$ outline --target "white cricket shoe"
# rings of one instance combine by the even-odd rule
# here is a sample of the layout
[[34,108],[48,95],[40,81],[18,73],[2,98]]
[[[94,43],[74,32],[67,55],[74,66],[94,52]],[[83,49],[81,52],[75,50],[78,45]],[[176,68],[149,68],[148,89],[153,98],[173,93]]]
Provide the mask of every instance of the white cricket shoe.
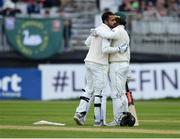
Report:
[[102,121],[104,120],[99,121],[101,122],[96,122],[95,121],[94,126],[107,126],[107,124]]
[[107,126],[117,126],[118,125],[116,121],[115,120],[111,121],[113,122],[107,123]]
[[84,125],[85,121],[84,120],[84,116],[83,115],[79,113],[75,113],[74,117],[72,118],[75,120],[76,124],[80,125]]
[[102,122],[95,122],[93,126],[99,127],[102,126]]
[[113,119],[114,120],[106,125],[108,126],[120,126],[120,124],[123,114],[119,114],[121,115],[115,115],[117,116]]

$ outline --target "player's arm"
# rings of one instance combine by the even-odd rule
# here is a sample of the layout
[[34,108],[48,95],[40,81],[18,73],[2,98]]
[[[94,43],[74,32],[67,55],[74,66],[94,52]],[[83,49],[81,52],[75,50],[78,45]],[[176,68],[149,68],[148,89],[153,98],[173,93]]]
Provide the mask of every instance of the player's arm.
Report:
[[105,39],[105,37],[102,41],[102,52],[107,54],[118,53],[116,52],[122,53],[126,52],[128,48],[128,44],[126,43],[122,43],[120,44],[116,47],[111,47],[111,40]]
[[98,29],[100,30],[95,29],[95,33],[93,34],[96,34],[102,37],[102,38],[113,39],[118,39],[119,35],[118,30],[104,30],[100,29],[102,30]]
[[88,47],[90,47],[92,38],[92,35],[89,35],[85,41],[85,45]]

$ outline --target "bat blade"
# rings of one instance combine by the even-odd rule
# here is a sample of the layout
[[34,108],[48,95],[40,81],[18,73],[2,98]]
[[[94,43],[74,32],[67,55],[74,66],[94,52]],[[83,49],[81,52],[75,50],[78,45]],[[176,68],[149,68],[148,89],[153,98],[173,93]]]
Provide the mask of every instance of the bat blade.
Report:
[[129,111],[133,116],[134,116],[136,120],[134,126],[139,126],[139,124],[137,116],[136,110],[134,105],[130,105],[129,107],[128,105]]

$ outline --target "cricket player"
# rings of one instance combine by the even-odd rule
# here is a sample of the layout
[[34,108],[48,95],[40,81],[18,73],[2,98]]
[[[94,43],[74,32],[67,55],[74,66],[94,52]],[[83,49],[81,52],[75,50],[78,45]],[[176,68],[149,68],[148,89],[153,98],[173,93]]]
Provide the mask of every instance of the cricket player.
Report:
[[[128,101],[126,95],[125,96],[126,91],[125,86],[129,69],[130,55],[130,48],[128,47],[124,47],[125,49],[123,53],[116,53],[110,54],[109,59],[109,72],[111,92],[111,96],[113,105],[113,110],[114,120],[110,123],[107,125],[112,126],[119,125],[118,120],[120,116],[123,112],[128,112]],[[116,15],[116,19],[117,25],[112,31],[99,30],[95,30],[97,34],[104,38],[102,42],[103,47],[106,48],[103,52],[106,54],[110,52],[108,51],[107,51],[110,47],[114,47],[118,45],[118,44],[122,44],[124,43],[129,45],[130,40],[127,32],[125,29],[126,20],[126,16],[120,12],[118,12],[114,15]]]
[[[84,125],[84,116],[85,116],[89,101],[93,94],[94,98],[94,109],[95,125],[99,125],[100,124],[100,120],[101,96],[102,91],[105,87],[107,82],[108,62],[108,54],[103,54],[101,49],[102,45],[102,38],[99,36],[97,37],[90,35],[85,42],[86,46],[89,46],[89,50],[87,55],[84,61],[85,61],[86,73],[86,85],[85,90],[83,94],[80,98],[80,102],[78,108],[77,106],[76,112],[74,116],[74,119],[78,125]],[[114,13],[109,12],[102,14],[102,18],[103,24],[96,28],[99,29],[110,30],[110,27],[114,27],[114,25],[116,22],[114,17]]]
[[[101,118],[101,104],[102,92],[105,87],[106,87],[108,74],[108,54],[102,52],[102,38],[103,37],[90,35],[85,42],[86,45],[89,46],[89,50],[87,55],[84,61],[85,61],[86,73],[86,86],[84,92],[80,98],[80,102],[78,108],[77,106],[76,112],[73,118],[75,118],[74,119],[78,125],[84,125],[84,118],[87,112],[87,108],[89,104],[89,101],[92,96],[94,97],[94,115],[95,121],[94,126],[100,126],[102,125]],[[116,22],[114,14],[111,12],[107,12],[102,15],[102,22],[103,22],[100,26],[96,28],[96,30],[100,30],[111,31],[111,28],[113,28]],[[116,48],[113,49],[116,49],[111,51],[121,52],[121,45],[123,44],[118,44]]]

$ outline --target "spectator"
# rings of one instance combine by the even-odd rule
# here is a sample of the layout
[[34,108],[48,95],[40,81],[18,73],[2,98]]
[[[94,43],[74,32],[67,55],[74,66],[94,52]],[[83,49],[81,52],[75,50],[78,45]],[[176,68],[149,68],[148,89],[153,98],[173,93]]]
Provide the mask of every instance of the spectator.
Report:
[[45,15],[48,16],[54,16],[58,15],[59,10],[61,6],[61,0],[46,0],[44,1]]
[[159,19],[160,17],[160,16],[157,10],[151,1],[148,1],[146,10],[143,14],[143,18],[146,19],[150,18],[153,19]]
[[17,13],[21,13],[21,12],[20,10],[15,8],[15,4],[10,0],[6,0],[5,2],[4,0],[3,8],[0,12],[0,16],[1,15],[3,16],[2,21],[3,19],[2,23],[2,27],[1,25],[2,31],[2,37],[1,35],[2,39],[1,37],[2,41],[2,45],[5,46],[7,41],[6,38],[4,34],[5,34],[5,28],[10,28],[11,26],[10,27],[8,23],[9,19],[9,16],[12,20],[14,18]]
[[135,13],[137,13],[139,9],[139,1],[137,0],[133,0],[131,4],[131,10]]
[[146,10],[147,10],[146,1],[145,0],[141,0],[139,4],[139,8],[137,14],[137,18],[139,19],[143,18],[143,15]]
[[65,50],[67,50],[70,44],[69,45],[69,41],[71,37],[71,33],[72,23],[70,19],[66,19],[64,22],[64,44]]
[[139,9],[139,13],[142,14],[145,12],[147,7],[146,6],[146,1],[145,0],[141,0],[140,3]]
[[150,2],[154,5],[155,5],[157,0],[146,0],[146,2]]
[[28,6],[27,2],[26,2],[22,0],[20,2],[19,0],[16,4],[16,8],[19,9],[20,9],[22,15],[27,15],[27,4]]
[[0,8],[2,8],[3,4],[3,0],[0,0]]
[[160,16],[167,16],[167,2],[164,1],[166,0],[157,0],[156,3],[156,8],[159,13]]
[[3,8],[4,9],[0,11],[0,14],[4,16],[14,16],[18,13],[22,13],[21,12],[20,10],[15,8],[15,4],[10,0],[6,0],[4,3]]
[[124,0],[121,5],[120,5],[118,9],[119,11],[128,12],[132,11],[131,3],[130,0]]
[[180,16],[180,7],[178,7],[178,5],[177,0],[171,0],[170,3],[169,7],[170,5],[169,10],[169,15],[175,17]]
[[46,8],[59,7],[61,6],[61,0],[45,0],[44,3],[44,7]]
[[31,3],[30,1],[27,7],[27,12],[29,15],[32,14],[39,14],[40,12],[40,7],[39,3],[35,1],[31,1]]

